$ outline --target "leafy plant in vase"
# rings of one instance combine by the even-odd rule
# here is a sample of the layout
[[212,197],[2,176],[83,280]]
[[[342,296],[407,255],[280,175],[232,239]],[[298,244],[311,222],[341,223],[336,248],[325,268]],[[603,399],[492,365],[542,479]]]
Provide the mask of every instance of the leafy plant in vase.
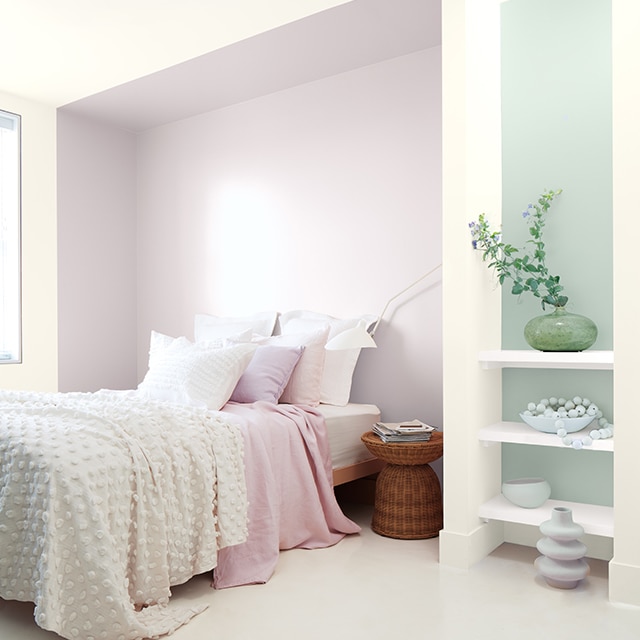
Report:
[[550,274],[545,262],[547,257],[543,235],[547,214],[554,199],[562,193],[561,189],[542,192],[535,204],[530,204],[521,215],[528,222],[530,237],[525,248],[520,249],[503,241],[501,232],[492,229],[483,212],[476,221],[469,223],[473,248],[483,252],[483,260],[495,271],[500,286],[508,280],[512,282],[511,293],[518,296],[528,292],[540,300],[543,309],[554,307],[551,313],[535,317],[528,322],[524,330],[525,339],[530,346],[541,351],[581,351],[589,348],[597,339],[597,327],[589,318],[576,314],[568,313],[565,309],[568,299],[560,282],[560,276]]

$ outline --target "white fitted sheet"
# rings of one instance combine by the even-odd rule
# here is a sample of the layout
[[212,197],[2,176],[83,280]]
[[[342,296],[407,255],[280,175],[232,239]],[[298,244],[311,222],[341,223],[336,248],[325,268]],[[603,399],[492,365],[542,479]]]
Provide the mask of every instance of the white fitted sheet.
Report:
[[362,434],[370,430],[373,424],[380,420],[380,412],[377,406],[369,404],[362,404],[350,403],[345,406],[339,406],[320,404],[317,408],[323,415],[326,422],[333,469],[337,469],[368,460],[373,457],[360,439]]

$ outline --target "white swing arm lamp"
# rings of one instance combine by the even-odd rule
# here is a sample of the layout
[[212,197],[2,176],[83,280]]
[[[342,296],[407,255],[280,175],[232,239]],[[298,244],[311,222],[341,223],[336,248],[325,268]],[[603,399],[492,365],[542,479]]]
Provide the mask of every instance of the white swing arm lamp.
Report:
[[402,290],[389,299],[377,319],[371,330],[367,330],[367,323],[363,320],[359,322],[357,326],[340,333],[327,342],[326,350],[336,350],[366,348],[376,348],[377,346],[373,338],[379,325],[391,303],[414,287],[436,271],[441,268],[442,264],[439,264]]

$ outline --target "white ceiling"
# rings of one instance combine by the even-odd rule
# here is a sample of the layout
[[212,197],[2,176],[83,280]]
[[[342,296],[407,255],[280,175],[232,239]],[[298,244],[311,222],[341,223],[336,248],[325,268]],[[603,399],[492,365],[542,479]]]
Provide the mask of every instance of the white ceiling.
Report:
[[[0,90],[57,106],[65,105],[66,110],[135,132],[405,54],[440,45],[440,0],[269,0],[63,0],[0,0],[0,60],[13,60],[11,65],[2,64]],[[7,13],[23,38],[7,26]]]
[[176,64],[270,29],[336,5],[343,4],[344,0],[0,0],[0,58],[2,65],[0,76],[0,90],[30,99],[57,106]]

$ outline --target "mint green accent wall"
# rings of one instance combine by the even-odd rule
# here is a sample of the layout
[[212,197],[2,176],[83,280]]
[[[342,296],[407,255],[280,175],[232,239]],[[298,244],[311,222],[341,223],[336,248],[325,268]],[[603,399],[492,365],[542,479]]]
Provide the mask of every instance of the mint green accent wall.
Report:
[[[559,275],[569,301],[566,310],[590,317],[598,325],[599,335],[592,349],[613,349],[612,284],[612,137],[611,0],[510,0],[501,6],[502,28],[503,190],[502,230],[507,242],[522,248],[529,237],[527,225],[520,213],[545,189],[564,189],[550,210],[544,236],[550,273]],[[552,498],[612,505],[612,454],[503,444],[503,477],[508,479],[533,475],[547,477],[552,487]],[[515,421],[528,402],[551,396],[587,396],[601,407],[612,422],[613,389],[612,372],[578,371],[504,370],[503,375],[503,419]],[[503,349],[528,349],[522,331],[529,318],[544,313],[538,300],[529,295],[519,299],[510,293],[510,286],[503,286],[502,341]]]
[[[520,214],[543,190],[563,188],[563,193],[552,205],[545,230],[547,265],[553,274],[559,275],[569,301],[566,310],[591,317],[598,325],[599,337],[593,349],[612,349],[612,145],[611,0],[510,0],[502,5],[503,201],[502,221],[504,237],[512,244],[522,248],[529,237],[527,225]],[[519,300],[506,285],[503,289],[503,349],[528,348],[522,333],[527,320],[542,312],[540,302],[528,294]]]

